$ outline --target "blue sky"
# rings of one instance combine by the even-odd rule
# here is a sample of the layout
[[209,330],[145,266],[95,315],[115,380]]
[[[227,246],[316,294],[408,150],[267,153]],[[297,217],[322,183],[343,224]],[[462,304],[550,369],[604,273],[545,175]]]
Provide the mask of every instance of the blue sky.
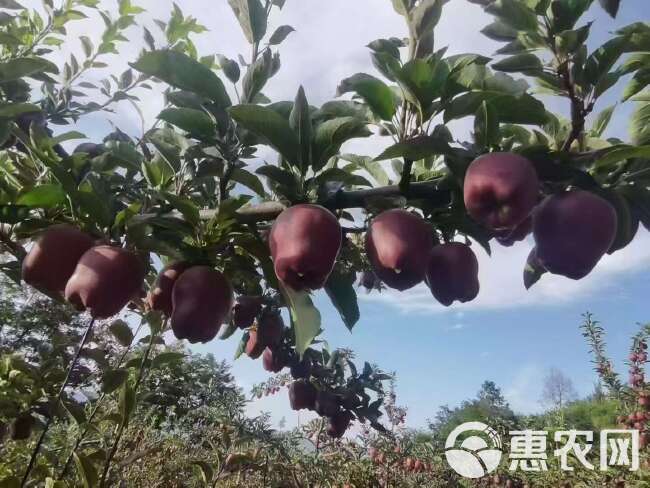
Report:
[[[542,377],[547,369],[555,366],[569,376],[580,394],[590,393],[596,378],[589,360],[588,349],[578,330],[582,313],[590,311],[607,326],[609,347],[618,370],[625,374],[622,363],[627,354],[630,336],[637,330],[637,323],[650,319],[646,310],[650,260],[650,236],[643,229],[631,247],[604,260],[595,272],[580,282],[546,275],[529,293],[524,290],[520,274],[531,245],[529,241],[508,249],[495,246],[493,259],[479,251],[481,292],[474,303],[446,309],[438,305],[423,286],[402,294],[391,292],[361,296],[362,319],[350,335],[324,296],[315,296],[323,315],[324,335],[332,347],[343,346],[356,350],[358,360],[375,362],[384,369],[398,373],[398,400],[409,407],[408,425],[424,426],[442,404],[454,405],[474,395],[484,380],[495,380],[515,409],[522,412],[538,411]],[[360,71],[374,73],[365,45],[376,38],[406,35],[402,20],[393,11],[389,0],[288,0],[281,18],[274,19],[275,24],[291,24],[297,29],[281,47],[283,67],[264,92],[274,100],[292,99],[300,84],[304,85],[311,104],[319,104],[333,97],[339,80]],[[436,47],[449,46],[449,54],[472,52],[490,55],[498,45],[478,33],[490,20],[478,7],[463,0],[450,0],[436,33]],[[233,58],[248,50],[226,1],[177,0],[184,12],[194,15],[211,30],[195,39],[202,55],[217,52]],[[619,18],[612,22],[597,5],[582,20],[594,20],[592,47],[606,39],[608,32],[633,21],[648,20],[647,0],[623,0]],[[138,136],[140,120],[127,103],[119,105],[115,114],[88,117],[82,127],[91,139],[103,136],[113,123]],[[289,411],[285,393],[250,404],[249,412],[270,411],[275,421],[285,416],[290,427],[298,421],[298,415]],[[266,378],[260,363],[243,358],[233,364],[234,375],[245,388]],[[134,29],[121,57],[110,60],[111,66],[121,68],[142,49],[141,34]],[[625,139],[631,104],[619,107],[607,135]],[[149,26],[153,18],[166,18],[171,1],[133,1],[149,9],[142,19]],[[217,342],[194,348],[230,360],[237,344],[232,340],[225,343]],[[374,138],[350,145],[344,149],[369,155],[378,155],[386,143]],[[142,108],[148,120],[153,120],[161,106],[161,100],[147,94]],[[450,126],[459,140],[468,135],[473,121],[466,119]],[[70,31],[71,36],[98,32],[93,21],[84,21]],[[596,106],[596,112],[616,102],[616,87]],[[550,108],[567,114],[566,101],[546,99]]]

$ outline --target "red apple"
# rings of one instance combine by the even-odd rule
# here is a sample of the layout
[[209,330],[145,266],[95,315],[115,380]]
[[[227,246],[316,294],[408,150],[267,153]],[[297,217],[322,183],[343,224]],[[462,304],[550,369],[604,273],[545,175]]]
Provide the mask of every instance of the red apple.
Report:
[[277,373],[281,371],[286,365],[286,359],[280,350],[273,350],[267,347],[264,351],[262,358],[263,360],[263,367],[267,372]]
[[344,434],[348,428],[350,424],[352,419],[352,415],[347,411],[341,410],[329,418],[329,424],[327,430],[328,436],[335,438],[341,438]]
[[263,301],[263,297],[257,296],[244,296],[246,295],[238,297],[233,310],[233,321],[236,327],[241,329],[245,329],[252,326],[262,307]]
[[538,259],[549,272],[578,280],[589,274],[610,247],[615,237],[617,228],[617,217],[613,206],[603,198],[587,191],[575,190],[547,197],[534,213],[534,233]]
[[294,410],[308,409],[312,411],[315,407],[316,396],[317,392],[314,386],[308,380],[295,380],[289,387],[289,396],[291,408]]
[[443,305],[449,306],[456,300],[463,303],[473,300],[479,293],[478,268],[478,260],[469,246],[456,242],[439,245],[434,247],[427,267],[426,282],[435,298]]
[[233,290],[227,278],[220,272],[208,266],[194,266],[183,272],[174,284],[172,293],[173,311],[171,318],[171,324],[173,332],[178,339],[187,339],[190,343],[207,342],[215,338],[221,326],[227,319],[233,304]]
[[366,251],[374,271],[378,278],[390,287],[402,291],[410,288],[421,282],[424,278],[433,243],[433,233],[429,224],[418,215],[399,209],[394,209],[383,212],[373,219],[366,237]]
[[22,263],[22,279],[35,288],[48,294],[59,294],[63,292],[79,261],[84,253],[94,246],[94,238],[72,226],[63,224],[53,226],[47,229],[34,244]]
[[513,229],[529,216],[537,201],[539,186],[537,174],[533,165],[529,160],[519,155],[511,153],[491,153],[482,156],[473,161],[468,168],[464,182],[464,201],[468,212],[472,218],[493,230]]
[[191,266],[185,262],[176,262],[168,265],[162,269],[158,276],[154,285],[147,296],[147,300],[151,309],[157,311],[163,312],[167,316],[171,316],[173,307],[172,302],[172,291],[175,283],[182,273]]
[[134,296],[140,292],[145,277],[145,267],[141,259],[135,254],[125,249],[103,245],[91,248],[82,255],[76,267],[65,288],[65,298],[79,310],[88,310],[93,318],[108,318],[120,312]]
[[320,206],[308,204],[301,204],[289,208],[282,212],[273,224],[269,238],[269,244],[276,274],[280,281],[295,290],[315,290],[323,287],[333,269],[335,262],[340,250],[342,241],[342,230],[336,217],[326,209]]

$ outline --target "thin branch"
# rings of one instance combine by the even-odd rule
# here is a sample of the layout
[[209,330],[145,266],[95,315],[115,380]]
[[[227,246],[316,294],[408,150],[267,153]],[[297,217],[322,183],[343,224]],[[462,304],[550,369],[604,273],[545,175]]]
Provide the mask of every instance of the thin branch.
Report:
[[[65,378],[55,399],[55,405],[59,403],[65,390],[68,385],[71,375],[71,374],[79,360],[81,352],[89,338],[96,319],[93,318],[89,323],[82,338],[81,342],[69,367]],[[24,475],[20,487],[24,488],[26,485],[36,460],[53,420],[53,416],[50,411],[46,423],[33,451],[26,471]]]

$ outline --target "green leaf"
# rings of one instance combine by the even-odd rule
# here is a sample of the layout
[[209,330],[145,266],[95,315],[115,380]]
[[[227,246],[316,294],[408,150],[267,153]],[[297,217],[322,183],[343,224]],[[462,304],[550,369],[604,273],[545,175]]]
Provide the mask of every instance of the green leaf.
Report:
[[592,84],[596,84],[600,79],[609,72],[626,49],[629,40],[625,37],[616,37],[606,42],[587,57],[585,64],[584,75],[586,81]]
[[266,193],[263,185],[259,178],[252,173],[242,168],[235,168],[231,175],[231,179],[236,182],[245,186],[253,191],[260,196],[264,197]]
[[98,473],[92,461],[87,457],[79,454],[75,451],[73,454],[74,459],[77,470],[80,474],[81,480],[84,488],[95,488],[98,484]]
[[66,202],[66,195],[60,184],[42,184],[30,190],[19,197],[16,203],[19,205],[35,208],[52,208],[57,206]]
[[410,24],[413,32],[416,36],[416,38],[420,39],[434,29],[440,19],[443,6],[450,0],[422,0],[410,13]]
[[230,113],[234,120],[244,127],[257,135],[262,137],[290,163],[296,165],[298,161],[299,145],[298,139],[287,120],[277,113],[269,108],[255,105],[239,105],[230,108]]
[[195,226],[199,224],[200,220],[200,213],[196,204],[188,198],[183,197],[167,192],[163,192],[162,195],[168,201],[182,214],[189,223]]
[[300,86],[294,102],[293,108],[289,118],[289,122],[291,127],[298,138],[298,142],[300,149],[298,155],[298,162],[301,174],[305,174],[312,162],[312,151],[311,147],[312,131],[312,123],[308,104],[303,87]]
[[87,421],[84,410],[83,406],[72,402],[68,402],[61,400],[61,405],[71,418],[78,425],[83,425]]
[[536,31],[538,26],[536,13],[526,6],[525,2],[518,0],[497,0],[484,8],[487,12],[497,17],[502,21],[515,29],[525,31]]
[[[57,481],[52,478],[48,477],[45,481],[45,488],[69,488],[69,485],[64,481]],[[0,482],[0,487],[4,486]]]
[[488,25],[481,30],[481,33],[490,39],[502,42],[510,42],[516,40],[518,35],[518,30],[508,25],[501,21],[498,20]]
[[109,325],[109,330],[119,343],[124,347],[130,346],[134,338],[133,332],[129,326],[125,321],[121,320],[116,320]]
[[608,152],[602,157],[596,160],[594,167],[599,168],[607,166],[612,163],[632,158],[650,158],[650,145],[637,146],[619,145],[617,146],[612,146]]
[[69,131],[58,135],[52,138],[52,144],[58,144],[72,140],[87,139],[87,136],[77,131]]
[[295,176],[290,172],[284,169],[270,164],[266,164],[257,169],[256,173],[266,177],[273,182],[280,185],[287,187],[295,187],[297,183]]
[[370,75],[359,73],[349,78],[344,79],[339,86],[337,90],[337,96],[350,92],[356,92],[366,103],[375,114],[383,120],[391,120],[396,111],[396,100],[392,90],[384,83],[380,80]]
[[302,357],[304,353],[312,343],[315,337],[320,333],[321,321],[321,317],[320,313],[313,303],[308,292],[304,291],[299,292],[285,286],[281,285],[280,286],[289,306],[294,330],[297,353]]
[[599,2],[602,7],[612,18],[616,18],[620,5],[620,0],[599,0]]
[[0,103],[0,117],[5,118],[13,118],[25,113],[33,113],[41,111],[39,107],[35,105],[28,103]]
[[499,137],[499,123],[497,111],[495,109],[489,102],[483,101],[476,114],[474,128],[474,136],[477,143],[480,147],[489,148],[497,144]]
[[254,102],[270,78],[279,70],[280,64],[279,53],[272,54],[271,49],[263,51],[262,55],[248,68],[242,83],[243,87],[242,103],[250,103]]
[[639,103],[637,108],[633,113],[630,122],[630,136],[633,143],[637,145],[650,145],[650,103],[645,103]]
[[531,288],[534,284],[538,282],[541,278],[547,271],[544,269],[536,258],[535,249],[533,249],[530,254],[528,258],[524,269],[523,276],[524,285],[527,290]]
[[107,394],[111,393],[116,390],[125,383],[128,378],[129,374],[128,370],[124,369],[112,369],[104,372],[102,376],[102,392]]
[[241,71],[238,63],[235,61],[225,57],[226,56],[219,55],[218,57],[220,66],[227,78],[233,83],[237,83],[241,75]]
[[446,154],[450,149],[448,143],[443,139],[431,136],[420,136],[410,140],[392,145],[373,160],[380,161],[396,158],[402,158],[414,161],[437,155]]
[[607,73],[600,77],[594,88],[593,98],[598,98],[617,83],[621,77],[621,73],[617,72],[611,72]]
[[132,386],[126,380],[123,384],[120,390],[119,399],[119,407],[121,418],[122,424],[126,426],[129,422],[129,420],[135,408],[136,400],[135,396],[135,392]]
[[168,364],[173,363],[179,362],[186,356],[183,353],[170,351],[171,352],[161,352],[153,359],[152,364],[152,368],[159,368]]
[[164,110],[159,114],[158,118],[167,122],[179,128],[200,139],[213,139],[216,135],[216,125],[207,113],[202,111],[188,108],[169,108]]
[[341,117],[328,120],[317,126],[314,136],[313,147],[313,163],[315,171],[321,169],[331,157],[335,156],[339,151],[343,143],[354,138],[368,137],[372,134],[368,129],[365,122],[353,117]]
[[593,0],[553,0],[551,4],[552,19],[551,20],[552,28],[555,33],[571,29],[573,29],[576,23],[579,19],[588,9],[593,2]]
[[266,11],[260,0],[228,0],[229,3],[238,20],[246,38],[250,44],[261,41],[266,33],[267,23]]
[[207,462],[203,461],[195,461],[191,464],[198,467],[201,473],[202,482],[206,487],[210,485],[214,476],[214,469]]
[[144,53],[137,62],[129,64],[131,67],[145,74],[156,77],[177,88],[193,92],[213,101],[220,107],[225,108],[230,106],[231,102],[221,79],[209,68],[188,56],[180,52],[168,50],[158,50]]
[[492,65],[495,70],[506,72],[519,72],[527,74],[534,74],[541,71],[543,67],[541,60],[535,55],[526,53],[527,54],[519,54],[504,59]]
[[638,221],[635,222],[630,205],[625,197],[625,191],[616,191],[616,189],[605,189],[598,194],[605,198],[615,209],[617,216],[617,229],[614,241],[607,253],[611,254],[627,246],[635,236],[638,229]]
[[444,113],[444,122],[451,120],[475,114],[483,101],[489,101],[498,111],[499,121],[503,123],[543,125],[547,120],[546,109],[540,101],[527,94],[516,96],[507,95],[500,92],[488,91],[477,91],[463,94],[453,99],[447,106]]
[[162,156],[158,155],[158,157],[154,157],[151,161],[143,161],[141,170],[144,176],[150,186],[156,188],[164,188],[174,176],[174,170],[170,165]]
[[630,81],[628,85],[625,87],[622,99],[624,101],[626,101],[638,93],[650,84],[650,68],[645,68],[638,71]]
[[360,313],[355,288],[355,273],[340,274],[335,270],[330,276],[325,286],[325,290],[335,307],[339,312],[344,323],[349,330],[352,330],[354,326],[358,321],[360,317]]
[[585,44],[589,35],[592,22],[589,22],[588,24],[576,30],[569,30],[559,33],[556,37],[556,45],[558,52],[566,54],[573,53]]
[[57,74],[58,70],[52,62],[41,58],[17,58],[0,64],[0,82],[6,82],[16,80],[23,78],[41,74],[47,72]]
[[409,96],[409,99],[416,104],[425,112],[430,106],[432,101],[440,96],[440,93],[449,75],[449,69],[446,63],[442,62],[438,62],[434,59],[426,60],[418,59],[407,62],[400,71],[396,73],[396,77],[400,84]]
[[287,37],[291,33],[295,31],[294,27],[287,25],[283,25],[278,27],[272,35],[269,40],[269,45],[277,45],[283,42]]
[[236,324],[232,321],[228,323],[227,322],[226,326],[221,328],[218,337],[219,340],[226,340],[233,336],[235,332],[239,329]]
[[599,113],[596,117],[592,125],[591,136],[594,137],[600,138],[603,134],[610,122],[614,111],[617,105],[615,104],[611,106],[606,108]]
[[75,202],[77,202],[81,211],[86,214],[97,223],[104,227],[107,227],[111,225],[114,219],[110,205],[111,201],[101,197],[91,188],[87,188],[89,189],[76,192],[73,198]]
[[394,8],[396,12],[402,15],[406,16],[410,11],[414,2],[413,0],[391,0]]

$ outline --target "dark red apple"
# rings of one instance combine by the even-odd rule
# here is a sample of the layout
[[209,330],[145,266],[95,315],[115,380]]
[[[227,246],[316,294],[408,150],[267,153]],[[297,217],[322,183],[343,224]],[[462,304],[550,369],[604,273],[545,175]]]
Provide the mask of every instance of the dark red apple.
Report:
[[335,438],[341,438],[347,430],[350,425],[352,418],[352,416],[349,411],[341,410],[329,418],[329,424],[327,430],[328,436]]
[[309,378],[311,371],[311,364],[309,360],[305,358],[299,361],[296,357],[293,362],[290,366],[290,372],[293,379],[302,379]]
[[295,290],[315,290],[323,287],[332,271],[342,243],[342,231],[338,221],[334,215],[325,208],[310,204],[301,204],[289,208],[282,212],[273,224],[269,238],[269,244],[274,263],[276,275],[281,282]]
[[120,312],[134,296],[140,292],[143,284],[145,273],[145,266],[141,259],[135,254],[122,248],[104,245],[93,247],[84,253],[77,265],[65,288],[65,298],[79,310],[88,310],[93,318],[108,318]]
[[579,190],[575,190],[547,197],[534,213],[534,233],[537,257],[545,269],[552,273],[562,275],[576,280],[584,277],[590,273],[604,254],[610,249],[617,231],[617,217],[613,206],[604,199],[590,192]]
[[22,277],[24,281],[39,290],[49,294],[58,294],[63,292],[79,261],[84,253],[94,246],[94,238],[72,226],[63,224],[53,226],[47,229],[34,244],[22,262]]
[[493,230],[513,229],[529,216],[537,201],[539,186],[537,174],[533,165],[528,159],[513,153],[500,153],[496,152],[481,156],[470,164],[466,173],[464,183],[464,200],[466,208],[472,218]]
[[262,307],[263,301],[263,297],[257,296],[250,296],[244,295],[238,297],[233,310],[233,321],[236,327],[243,329],[248,328],[252,326]]
[[274,373],[280,372],[287,364],[286,357],[281,351],[277,350],[273,350],[267,347],[264,351],[262,358],[263,362],[263,367],[266,371]]
[[294,410],[308,409],[312,411],[315,407],[315,403],[317,391],[313,385],[306,380],[302,379],[293,382],[289,387],[289,396],[291,408]]
[[147,297],[148,304],[152,310],[163,312],[167,316],[171,316],[173,308],[172,297],[173,286],[182,273],[190,267],[189,263],[183,262],[178,262],[170,264],[163,268],[159,274],[153,287],[150,291]]
[[263,311],[258,323],[258,327],[257,330],[260,337],[260,341],[266,346],[275,346],[281,343],[284,335],[284,323],[279,311],[268,308]]
[[248,334],[248,339],[245,348],[245,353],[252,359],[258,359],[262,355],[267,345],[263,343],[258,332],[256,328],[249,330]]
[[392,209],[384,212],[374,218],[367,233],[365,246],[367,254],[374,271],[378,278],[388,286],[400,290],[405,290],[414,286],[424,279],[426,268],[433,245],[433,237],[432,230],[428,223],[418,215],[399,209]]
[[456,300],[463,303],[473,300],[479,293],[478,268],[478,261],[474,253],[468,245],[456,242],[439,245],[434,247],[427,267],[426,282],[435,298],[443,305],[449,306]]
[[317,394],[315,404],[315,410],[319,415],[324,416],[331,416],[337,413],[340,409],[340,405],[339,398],[334,394],[330,392],[321,390]]
[[173,312],[171,318],[171,324],[173,332],[178,339],[187,339],[190,343],[207,342],[215,338],[223,322],[227,320],[233,304],[233,290],[227,278],[220,272],[208,266],[194,266],[183,272],[174,283],[172,294]]

